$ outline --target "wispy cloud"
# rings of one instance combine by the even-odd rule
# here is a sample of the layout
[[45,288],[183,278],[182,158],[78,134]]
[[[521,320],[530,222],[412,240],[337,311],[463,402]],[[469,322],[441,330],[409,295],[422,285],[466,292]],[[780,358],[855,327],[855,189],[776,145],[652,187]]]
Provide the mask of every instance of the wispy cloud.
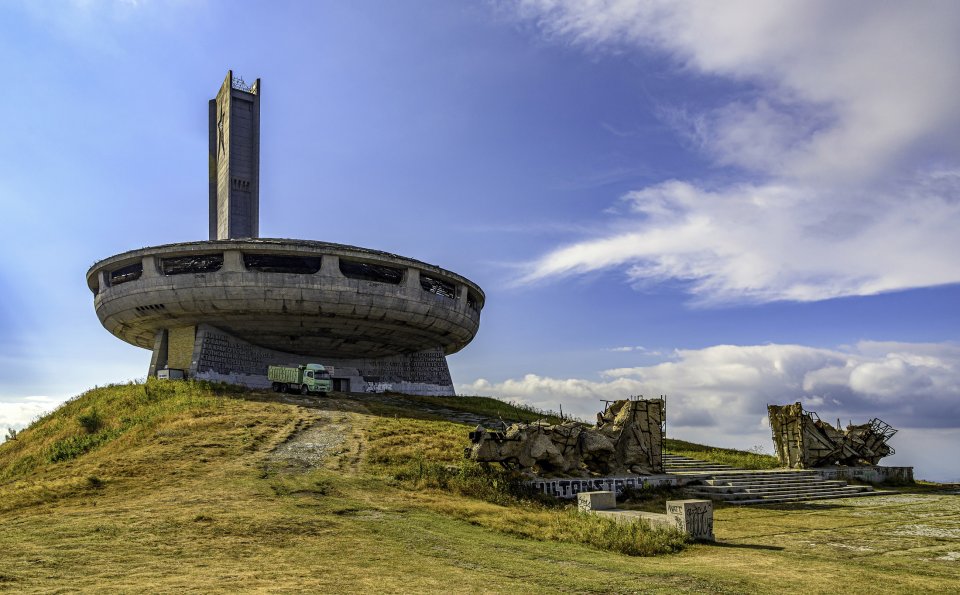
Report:
[[956,89],[960,87],[960,4],[953,2],[890,3],[854,2],[660,2],[529,0],[515,3],[516,12],[549,37],[586,48],[662,52],[684,71],[743,83],[749,92],[717,107],[695,112],[686,107],[664,108],[661,115],[726,172],[722,183],[699,179],[665,181],[627,194],[634,211],[618,217],[607,232],[560,247],[529,263],[521,284],[608,268],[624,269],[630,282],[686,281],[699,302],[797,300],[804,301],[960,282],[960,268],[953,257],[960,247],[955,230],[960,224],[960,112],[956,108]]
[[[851,295],[867,295],[910,287],[930,286],[960,281],[960,235],[955,232],[960,225],[960,170],[927,172],[898,195],[869,194],[851,189],[844,193],[781,183],[760,185],[746,184],[709,191],[683,181],[670,181],[625,195],[631,210],[631,226],[602,237],[582,241],[557,249],[529,265],[520,280],[525,283],[622,266],[629,281],[640,283],[674,279],[689,282],[689,290],[700,303],[789,300],[808,301]],[[935,190],[926,190],[936,179],[941,186]]]
[[662,355],[662,352],[658,350],[651,350],[641,346],[621,346],[617,347],[607,348],[606,351],[616,353],[634,353],[654,356],[658,356]]

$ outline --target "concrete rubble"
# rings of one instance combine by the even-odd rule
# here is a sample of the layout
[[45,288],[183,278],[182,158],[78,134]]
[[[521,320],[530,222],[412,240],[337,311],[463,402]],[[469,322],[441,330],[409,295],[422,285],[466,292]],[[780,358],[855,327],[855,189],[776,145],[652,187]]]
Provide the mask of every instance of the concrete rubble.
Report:
[[609,403],[603,412],[598,414],[597,424],[592,427],[580,422],[570,421],[552,425],[543,420],[532,423],[516,423],[501,431],[488,429],[478,426],[470,435],[473,445],[465,450],[466,457],[478,462],[495,462],[509,468],[540,476],[561,475],[567,477],[582,477],[630,473],[646,475],[663,473],[663,425],[665,418],[665,402],[661,399],[647,400],[620,400]]
[[849,425],[843,430],[820,420],[816,413],[804,411],[801,402],[782,406],[772,405],[768,406],[769,419],[777,455],[782,465],[792,468],[811,468],[835,465],[848,466],[864,466],[875,465],[884,457],[894,454],[895,450],[886,443],[897,431],[881,420],[874,418],[865,424]]

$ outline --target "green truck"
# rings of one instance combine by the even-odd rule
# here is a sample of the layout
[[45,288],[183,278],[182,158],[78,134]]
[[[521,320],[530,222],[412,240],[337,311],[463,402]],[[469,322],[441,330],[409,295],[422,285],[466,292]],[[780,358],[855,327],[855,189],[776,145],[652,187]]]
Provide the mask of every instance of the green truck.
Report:
[[268,366],[268,378],[272,383],[272,387],[275,392],[298,392],[304,395],[311,393],[318,393],[322,396],[326,396],[332,389],[331,372],[321,364],[308,364],[293,367],[287,366]]

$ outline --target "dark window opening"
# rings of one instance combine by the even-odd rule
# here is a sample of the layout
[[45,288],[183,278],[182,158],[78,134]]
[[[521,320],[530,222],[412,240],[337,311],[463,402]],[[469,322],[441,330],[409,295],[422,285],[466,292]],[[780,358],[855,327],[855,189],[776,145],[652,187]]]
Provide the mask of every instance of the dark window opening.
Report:
[[243,253],[244,264],[247,269],[259,272],[299,274],[315,274],[321,269],[321,257],[294,256],[257,253]]
[[428,276],[421,273],[420,278],[421,287],[425,290],[438,295],[452,299],[456,299],[456,287],[452,284],[446,281]]
[[137,262],[137,263],[129,265],[113,271],[110,274],[110,284],[115,285],[139,279],[141,276],[143,271],[142,262]]
[[359,262],[340,259],[339,266],[342,273],[346,278],[394,284],[398,284],[402,281],[404,269],[383,265],[363,263]]
[[135,309],[140,313],[144,313],[148,312],[155,311],[165,310],[165,305],[161,304],[153,304],[149,305],[137,306]]
[[478,297],[472,291],[468,291],[467,298],[467,303],[468,307],[475,311],[479,312],[481,310],[482,306],[479,301]]
[[161,258],[161,270],[164,275],[174,275],[194,273],[207,273],[221,270],[224,260],[222,253],[220,254],[209,254],[192,256]]

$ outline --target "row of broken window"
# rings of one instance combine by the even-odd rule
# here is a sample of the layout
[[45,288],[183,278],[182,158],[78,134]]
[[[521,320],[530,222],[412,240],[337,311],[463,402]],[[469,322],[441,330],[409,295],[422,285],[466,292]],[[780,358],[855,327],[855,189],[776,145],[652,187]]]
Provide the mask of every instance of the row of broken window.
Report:
[[[321,269],[321,257],[249,253],[243,253],[243,260],[245,268],[252,271],[268,273],[303,274],[315,274]],[[160,270],[163,275],[168,276],[184,274],[201,274],[219,271],[223,267],[224,258],[222,253],[207,254],[164,258],[160,258]],[[346,277],[351,279],[393,284],[400,284],[404,277],[404,269],[387,265],[360,262],[340,258],[339,263],[340,272]],[[457,287],[446,280],[421,273],[419,280],[423,290],[448,299],[457,299]],[[139,279],[143,272],[142,262],[138,262],[115,270],[110,273],[110,285],[116,285]],[[476,295],[468,289],[467,306],[478,313],[482,307]]]

